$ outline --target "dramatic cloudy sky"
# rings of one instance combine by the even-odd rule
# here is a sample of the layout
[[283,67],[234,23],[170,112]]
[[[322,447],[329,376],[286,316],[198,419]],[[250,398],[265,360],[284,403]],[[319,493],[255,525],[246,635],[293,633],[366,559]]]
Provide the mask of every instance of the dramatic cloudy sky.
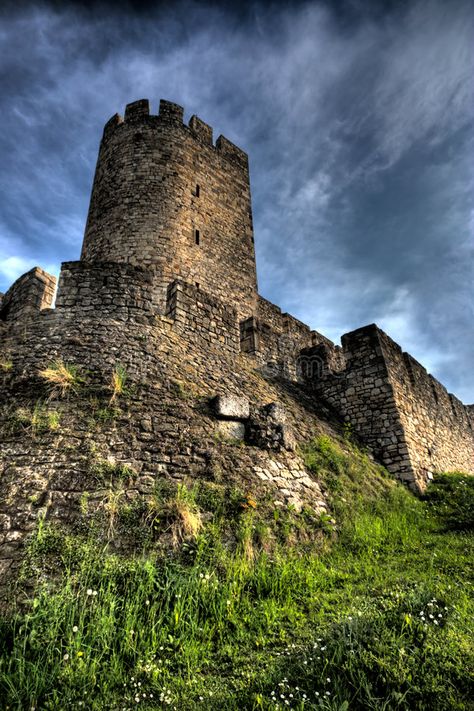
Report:
[[241,4],[239,11],[228,4],[196,2],[127,5],[117,2],[91,10],[79,4],[13,4],[0,10],[0,96],[2,123],[0,138],[0,292],[33,264],[57,273],[61,261],[78,259],[99,140],[104,122],[129,101],[148,96],[155,112],[161,97],[183,104],[188,118],[193,112],[250,153],[260,293],[338,342],[340,334],[371,322],[376,322],[466,402],[474,402],[474,245],[473,165],[474,161],[474,10],[469,0],[418,0],[402,2],[322,2]]

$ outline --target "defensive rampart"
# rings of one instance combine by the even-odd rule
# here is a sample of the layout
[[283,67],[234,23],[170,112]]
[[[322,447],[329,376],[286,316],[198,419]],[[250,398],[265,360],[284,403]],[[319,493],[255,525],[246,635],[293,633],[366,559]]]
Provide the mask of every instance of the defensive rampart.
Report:
[[325,400],[352,426],[357,434],[372,450],[388,469],[417,489],[422,489],[434,472],[457,470],[474,473],[474,423],[471,408],[465,406],[451,394],[416,361],[374,324],[342,336],[342,357],[331,348],[318,346],[301,351],[301,375],[311,386],[316,396]]

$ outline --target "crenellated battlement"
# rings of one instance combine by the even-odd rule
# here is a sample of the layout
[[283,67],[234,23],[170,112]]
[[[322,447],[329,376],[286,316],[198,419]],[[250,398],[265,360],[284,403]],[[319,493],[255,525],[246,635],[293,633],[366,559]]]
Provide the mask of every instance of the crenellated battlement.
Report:
[[17,279],[3,296],[0,302],[0,321],[12,324],[23,321],[43,309],[50,308],[53,304],[56,288],[56,278],[39,267],[35,267]]
[[111,117],[104,127],[104,137],[109,138],[117,128],[129,126],[146,125],[150,127],[158,127],[163,124],[167,124],[176,127],[191,135],[197,140],[209,146],[214,148],[215,152],[225,159],[238,164],[242,167],[248,169],[248,154],[222,135],[219,136],[214,145],[213,138],[213,129],[196,115],[191,116],[187,126],[184,122],[184,108],[178,104],[165,100],[160,100],[159,111],[156,115],[150,113],[149,99],[141,99],[126,105],[123,117],[118,113]]

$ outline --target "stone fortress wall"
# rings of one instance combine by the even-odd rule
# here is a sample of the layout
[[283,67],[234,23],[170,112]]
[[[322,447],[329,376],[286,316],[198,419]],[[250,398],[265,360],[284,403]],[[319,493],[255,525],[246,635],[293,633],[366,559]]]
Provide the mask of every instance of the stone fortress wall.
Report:
[[[124,328],[152,328],[156,338],[171,329],[204,355],[217,352],[227,359],[227,369],[237,368],[238,354],[245,354],[268,379],[300,382],[302,398],[329,406],[391,472],[420,491],[433,472],[457,469],[474,473],[474,407],[463,405],[374,324],[343,335],[341,348],[257,294],[247,155],[222,137],[212,144],[212,129],[195,116],[184,126],[182,108],[162,100],[159,116],[150,116],[147,101],[139,101],[127,106],[124,119],[117,115],[106,124],[98,160],[81,260],[62,265],[55,310],[51,310],[55,280],[40,269],[31,270],[14,284],[0,302],[0,320],[4,355],[13,350],[20,371],[44,365],[46,339],[54,332],[56,340],[75,323],[94,319],[106,334],[108,323],[125,322]],[[42,341],[39,349],[33,346],[38,337]]]
[[0,324],[5,328],[6,324],[24,320],[29,316],[44,308],[48,308],[52,305],[56,288],[56,278],[37,266],[20,277],[5,294],[0,295]]
[[422,489],[433,473],[456,470],[474,473],[474,421],[472,409],[464,405],[452,395],[412,357],[375,325],[370,325],[342,336],[342,351],[335,353],[332,348],[317,346],[303,350],[300,357],[300,373],[316,394],[331,404],[389,470],[415,488]]

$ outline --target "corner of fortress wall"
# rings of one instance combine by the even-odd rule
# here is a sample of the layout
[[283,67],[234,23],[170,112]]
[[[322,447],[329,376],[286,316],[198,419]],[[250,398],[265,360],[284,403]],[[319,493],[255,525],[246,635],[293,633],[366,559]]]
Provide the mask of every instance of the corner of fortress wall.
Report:
[[2,297],[0,301],[0,322],[6,328],[16,322],[22,321],[41,310],[52,307],[56,290],[56,278],[38,267],[34,268],[19,277]]
[[[134,229],[133,220],[117,239],[117,251],[104,249],[100,240],[84,249],[81,261],[63,263],[54,310],[55,278],[37,267],[19,278],[0,300],[0,354],[13,353],[21,371],[30,371],[61,352],[61,343],[66,339],[73,354],[75,331],[87,333],[95,364],[100,361],[100,339],[114,338],[128,323],[136,331],[152,329],[160,339],[161,329],[172,329],[201,352],[222,358],[235,367],[237,354],[244,353],[267,375],[297,381],[307,393],[331,406],[335,414],[353,427],[360,439],[390,471],[417,490],[422,490],[431,473],[456,469],[474,473],[474,405],[466,406],[449,393],[423,367],[374,324],[343,335],[341,348],[257,293],[253,250],[247,256],[253,267],[240,260],[238,269],[244,273],[250,269],[244,292],[238,292],[239,270],[228,276],[228,267],[241,243],[235,242],[232,253],[224,252],[227,247],[221,241],[206,263],[201,253],[187,246],[173,255],[192,267],[192,260],[217,270],[218,282],[197,283],[192,268],[185,273],[193,276],[186,279],[175,262],[170,270],[157,271],[157,261],[128,261],[129,232]],[[117,115],[106,124],[104,136],[122,125],[141,126],[147,121],[178,125],[198,143],[239,167],[247,164],[247,155],[221,136],[213,147],[212,128],[194,115],[185,128],[182,107],[162,100],[158,117],[149,115],[148,101],[141,100],[127,106],[124,119]],[[185,197],[196,178],[194,173],[185,176]],[[250,211],[250,196],[245,191],[243,200]],[[146,201],[139,206],[142,213],[151,209]],[[153,235],[148,249],[156,253]],[[157,288],[162,296],[159,308],[156,302]],[[239,300],[243,293],[245,309]]]
[[[143,326],[143,334],[151,326],[158,336],[160,329],[169,327],[204,353],[212,353],[219,358],[234,359],[240,352],[239,322],[236,309],[198,287],[180,280],[175,280],[167,285],[166,315],[159,314],[154,305],[153,294],[155,275],[152,270],[134,265],[110,262],[92,263],[77,261],[62,263],[55,305],[51,308],[53,292],[48,287],[57,280],[41,270],[33,270],[19,278],[7,293],[8,298],[5,307],[5,320],[0,321],[0,355],[7,360],[14,354],[15,363],[22,372],[43,368],[46,360],[54,360],[60,350],[61,333],[66,341],[72,339],[91,321],[97,322],[97,329],[107,332],[107,325],[130,325],[136,330]],[[44,290],[39,292],[38,273]],[[51,350],[48,356],[48,343],[51,339]],[[6,308],[12,302],[15,308]],[[41,347],[34,347],[41,340]]]
[[452,395],[416,361],[378,327],[373,324],[342,336],[343,369],[334,368],[331,349],[316,347],[302,350],[302,373],[317,396],[325,400],[338,411],[389,470],[421,492],[434,472],[457,470],[474,473],[474,424],[472,408],[464,405]]

